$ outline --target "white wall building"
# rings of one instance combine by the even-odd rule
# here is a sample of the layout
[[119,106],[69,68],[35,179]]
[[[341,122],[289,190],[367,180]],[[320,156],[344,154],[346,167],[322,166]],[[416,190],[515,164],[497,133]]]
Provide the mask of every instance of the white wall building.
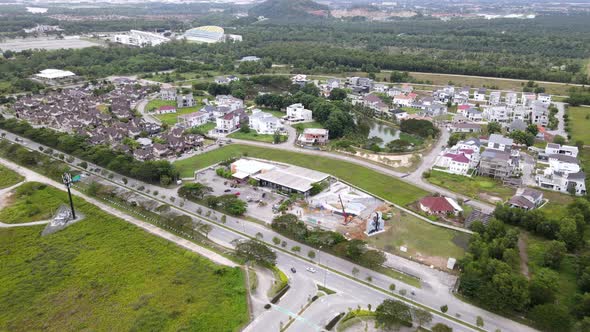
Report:
[[254,109],[253,114],[249,116],[249,123],[250,129],[255,130],[259,134],[273,134],[278,131],[284,131],[284,126],[279,119],[268,113],[263,112],[258,109]]
[[295,104],[291,105],[286,108],[287,114],[287,120],[291,122],[305,122],[312,121],[312,111],[305,108],[303,105],[299,103],[300,104]]

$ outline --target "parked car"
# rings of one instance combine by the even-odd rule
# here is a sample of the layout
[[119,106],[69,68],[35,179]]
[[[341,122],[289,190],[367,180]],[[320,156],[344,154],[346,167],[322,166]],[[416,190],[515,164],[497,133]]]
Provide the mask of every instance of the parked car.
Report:
[[231,191],[231,189],[225,189],[224,192],[227,193]]
[[307,271],[312,273],[316,273],[317,271],[317,270],[311,267],[306,268]]
[[240,192],[237,192],[233,195],[240,196]]
[[296,273],[296,269],[293,267],[290,269],[292,273]]

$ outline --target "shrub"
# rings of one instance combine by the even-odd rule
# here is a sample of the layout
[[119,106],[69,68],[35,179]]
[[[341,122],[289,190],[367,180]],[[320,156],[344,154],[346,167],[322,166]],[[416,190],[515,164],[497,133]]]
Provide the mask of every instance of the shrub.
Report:
[[448,305],[444,305],[440,307],[441,312],[446,313],[448,310]]
[[281,242],[281,240],[277,237],[276,236],[272,238],[272,240],[275,245],[279,245]]
[[332,329],[344,315],[344,313],[340,313],[330,321],[325,327],[325,329],[329,331],[332,330]]
[[294,246],[290,249],[294,252],[299,252],[301,251],[301,247],[299,246]]

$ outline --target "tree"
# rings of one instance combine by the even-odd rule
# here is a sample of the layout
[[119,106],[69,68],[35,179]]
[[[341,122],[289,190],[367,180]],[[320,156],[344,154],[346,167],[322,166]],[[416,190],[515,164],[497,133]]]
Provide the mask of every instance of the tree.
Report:
[[314,259],[316,256],[316,254],[314,250],[309,250],[308,252],[308,256],[310,259]]
[[412,310],[414,318],[414,320],[419,324],[417,325],[422,326],[430,324],[433,318],[433,315],[429,312],[425,310],[417,308],[413,308]]
[[534,275],[529,285],[529,291],[531,298],[531,303],[533,306],[536,305],[550,303],[554,302],[556,293],[558,289],[558,283],[559,277],[557,272],[551,270],[546,268],[540,268]]
[[481,316],[477,316],[476,319],[476,325],[479,327],[483,327],[484,325],[484,321],[482,317]]
[[261,232],[257,232],[255,235],[255,238],[258,240],[262,240],[263,238],[263,234]]
[[451,147],[456,145],[461,139],[465,139],[465,134],[463,133],[455,133],[451,134],[447,143],[447,146]]
[[530,311],[529,316],[535,323],[536,326],[542,330],[557,332],[565,332],[570,331],[573,324],[573,319],[569,313],[567,307],[562,304],[545,304],[536,306]]
[[376,325],[386,329],[390,329],[402,326],[412,327],[412,316],[410,307],[404,303],[394,300],[390,299],[386,299],[377,307],[375,313]]
[[390,283],[389,290],[392,292],[394,292],[396,288],[396,286],[393,282],[391,285]]
[[372,269],[380,267],[386,260],[385,254],[381,251],[377,250],[366,250],[361,256],[359,261],[361,265],[365,266]]
[[242,123],[240,123],[240,129],[239,131],[243,133],[249,133],[251,129],[250,128],[249,123],[246,121],[242,121]]
[[531,124],[527,126],[526,131],[534,136],[536,136],[539,132],[537,125],[533,124]]
[[273,142],[274,144],[278,144],[281,143],[282,139],[282,135],[280,131],[278,131],[278,130],[274,132],[273,137]]
[[347,243],[346,252],[346,256],[349,258],[354,261],[358,261],[365,250],[365,242],[361,240],[355,239],[353,239]]
[[556,135],[553,139],[553,143],[562,145],[567,143],[565,138],[564,137],[560,135]]
[[555,240],[550,242],[546,247],[545,251],[543,255],[543,265],[554,269],[558,269],[567,251],[566,245],[564,242]]
[[440,307],[441,312],[446,313],[448,310],[448,305],[444,305]]
[[501,125],[497,122],[489,122],[487,125],[487,131],[489,135],[496,133],[500,133],[502,132],[502,128]]
[[453,330],[452,328],[446,325],[441,323],[438,323],[431,328],[432,332],[452,332]]
[[201,223],[198,228],[200,232],[204,234],[207,239],[208,237],[208,235],[212,229],[212,226],[208,224],[204,223]]
[[279,245],[281,242],[281,241],[278,237],[274,236],[272,239],[272,240],[275,245]]
[[218,203],[221,207],[222,210],[229,214],[234,216],[238,216],[242,215],[246,212],[247,208],[247,203],[239,199],[234,195],[228,195],[218,196]]
[[346,99],[347,95],[347,94],[346,90],[339,88],[335,88],[330,92],[329,99],[332,100],[342,100]]
[[187,183],[177,190],[180,197],[186,198],[190,200],[201,200],[206,195],[212,192],[213,190],[212,188],[203,184],[199,183]]
[[259,241],[253,240],[239,241],[235,246],[236,254],[241,257],[249,261],[254,261],[267,266],[274,265],[276,262],[276,254],[267,246],[263,243]]

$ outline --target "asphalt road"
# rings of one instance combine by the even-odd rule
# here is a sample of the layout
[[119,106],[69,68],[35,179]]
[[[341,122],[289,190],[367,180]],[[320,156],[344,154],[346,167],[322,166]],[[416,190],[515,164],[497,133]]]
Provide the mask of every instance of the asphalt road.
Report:
[[[312,248],[288,239],[261,225],[236,218],[228,217],[224,225],[201,218],[194,213],[200,207],[206,214],[207,208],[178,198],[174,189],[167,189],[130,179],[127,185],[122,184],[122,176],[115,173],[113,179],[100,178],[117,186],[128,189],[141,185],[152,191],[157,190],[167,197],[176,197],[175,201],[166,202],[175,209],[189,214],[201,222],[210,224],[213,228],[209,235],[212,240],[226,246],[231,246],[231,241],[237,238],[244,238],[243,233],[253,238],[258,233],[262,233],[262,240],[273,247],[272,238],[276,237],[287,242],[287,249],[296,246],[301,246],[301,256],[299,257],[293,253],[277,250],[278,261],[277,266],[288,274],[291,267],[295,267],[298,272],[292,279],[293,286],[289,291],[291,297],[281,301],[274,311],[280,311],[294,313],[305,305],[311,290],[309,280],[316,284],[323,284],[325,275],[326,287],[355,298],[362,305],[370,303],[375,307],[384,299],[390,296],[387,290],[392,283],[397,284],[397,290],[407,289],[407,300],[418,302],[435,310],[446,304],[449,308],[448,314],[473,325],[478,315],[484,318],[486,329],[493,331],[497,329],[504,331],[534,331],[533,329],[503,317],[499,316],[457,299],[448,288],[442,286],[415,288],[397,280],[362,267],[345,260],[325,253],[321,253],[321,263],[338,273],[329,270],[325,272],[323,267],[316,267],[318,273],[307,273],[304,269],[312,264],[303,259]],[[471,331],[468,327],[442,316],[435,315],[435,322],[442,322],[453,327],[455,331]],[[262,315],[266,317],[252,323],[264,325],[276,323],[278,315]],[[25,146],[37,152],[40,145],[27,139],[22,139]],[[157,235],[164,231],[148,223],[149,228],[143,228]],[[371,285],[382,289],[378,290],[358,281],[366,280],[369,275],[372,279]],[[129,218],[119,211],[107,206],[112,214]],[[354,267],[359,270],[356,280],[350,277]],[[176,243],[183,244],[184,239],[167,238]],[[7,133],[6,138],[14,141],[15,135]],[[81,160],[74,158],[72,165],[78,164]],[[86,198],[92,203],[100,206],[96,200]],[[399,263],[410,262],[399,257]],[[95,169],[95,165],[89,165],[89,169]],[[154,196],[145,195],[152,200]],[[218,217],[220,212],[214,212]],[[278,318],[280,323],[283,318]]]

